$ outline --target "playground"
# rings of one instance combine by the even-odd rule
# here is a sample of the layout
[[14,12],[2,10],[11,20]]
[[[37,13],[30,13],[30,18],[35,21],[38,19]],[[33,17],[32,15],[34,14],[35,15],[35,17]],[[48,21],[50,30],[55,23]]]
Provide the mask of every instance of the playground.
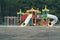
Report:
[[[28,10],[27,9],[25,13],[21,11],[21,10],[20,8],[19,12],[15,13],[18,15],[16,16],[5,16],[4,19],[4,25],[0,25],[0,40],[60,40],[60,30],[59,32],[60,28],[60,24],[56,25],[56,24],[58,21],[58,17],[55,15],[49,14],[49,10],[50,11],[47,7],[45,4],[45,8],[40,11],[37,7],[37,9],[32,8]],[[41,11],[42,11],[42,12],[41,13]]]
[[0,0],[0,40],[60,40],[60,0]]
[[[17,16],[13,16],[15,17],[12,16],[8,17],[10,16],[5,16],[4,19],[5,24],[8,25],[19,25],[23,27],[28,26],[52,26],[56,24],[58,20],[58,17],[55,15],[49,14],[49,10],[50,11],[47,7],[45,4],[45,8],[40,11],[37,7],[37,9],[32,8],[28,10],[25,11],[27,12],[22,12],[20,8],[19,12],[17,12]],[[41,13],[41,11],[42,11],[42,12]]]

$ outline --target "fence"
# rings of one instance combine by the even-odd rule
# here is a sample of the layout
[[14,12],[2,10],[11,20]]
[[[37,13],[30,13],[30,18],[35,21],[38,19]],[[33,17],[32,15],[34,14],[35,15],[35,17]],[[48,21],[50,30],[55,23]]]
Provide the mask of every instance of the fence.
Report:
[[17,25],[17,17],[15,16],[9,17],[11,16],[6,16],[5,15],[4,20],[5,25]]

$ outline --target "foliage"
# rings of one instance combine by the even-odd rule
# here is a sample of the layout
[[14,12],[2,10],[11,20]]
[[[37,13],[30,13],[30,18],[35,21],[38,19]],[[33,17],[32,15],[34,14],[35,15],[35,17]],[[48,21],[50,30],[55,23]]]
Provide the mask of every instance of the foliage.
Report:
[[51,13],[58,16],[60,19],[60,0],[0,0],[0,17],[9,16],[16,16],[17,11],[19,11],[19,9],[22,9],[23,12],[25,12],[25,10],[30,9],[32,7],[36,9],[37,8],[39,8],[41,11],[43,7],[44,8],[45,5],[47,5],[47,8],[50,9],[50,13]]

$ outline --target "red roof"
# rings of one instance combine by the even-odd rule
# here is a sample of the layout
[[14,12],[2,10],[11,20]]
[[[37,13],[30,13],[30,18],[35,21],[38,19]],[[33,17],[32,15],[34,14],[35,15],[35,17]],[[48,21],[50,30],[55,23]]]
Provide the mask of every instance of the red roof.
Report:
[[29,14],[25,14],[21,16],[21,19],[26,19],[28,15]]
[[[26,19],[28,15],[29,14],[25,14],[21,16],[21,19]],[[32,18],[36,18],[36,15],[32,15]]]

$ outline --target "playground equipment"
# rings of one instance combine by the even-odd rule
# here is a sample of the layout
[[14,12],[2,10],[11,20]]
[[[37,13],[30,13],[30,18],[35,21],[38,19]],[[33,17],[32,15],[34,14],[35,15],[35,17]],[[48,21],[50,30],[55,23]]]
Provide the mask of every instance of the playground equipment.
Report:
[[[30,24],[32,24],[32,26],[38,26],[36,25],[41,26],[39,25],[46,26],[53,26],[58,20],[57,16],[50,14],[48,14],[50,10],[49,11],[45,5],[45,9],[42,9],[42,15],[41,12],[38,10],[36,10],[32,8],[31,9],[26,11],[26,13],[29,15],[27,15],[25,20],[23,21],[25,22],[21,22],[23,23],[19,26],[24,26],[24,27]],[[50,19],[53,19],[53,21],[50,21]],[[31,22],[31,20],[32,20],[32,21]]]
[[29,14],[25,21],[20,25],[22,26],[26,26],[30,20],[32,16],[32,14]]
[[21,17],[19,17],[25,13],[21,12],[21,8],[18,13],[17,11],[17,21],[19,26],[21,22],[19,21],[21,21]]
[[53,26],[58,20],[58,19],[55,15],[47,14],[47,18],[48,17],[52,19],[54,20],[48,23],[48,26]]

